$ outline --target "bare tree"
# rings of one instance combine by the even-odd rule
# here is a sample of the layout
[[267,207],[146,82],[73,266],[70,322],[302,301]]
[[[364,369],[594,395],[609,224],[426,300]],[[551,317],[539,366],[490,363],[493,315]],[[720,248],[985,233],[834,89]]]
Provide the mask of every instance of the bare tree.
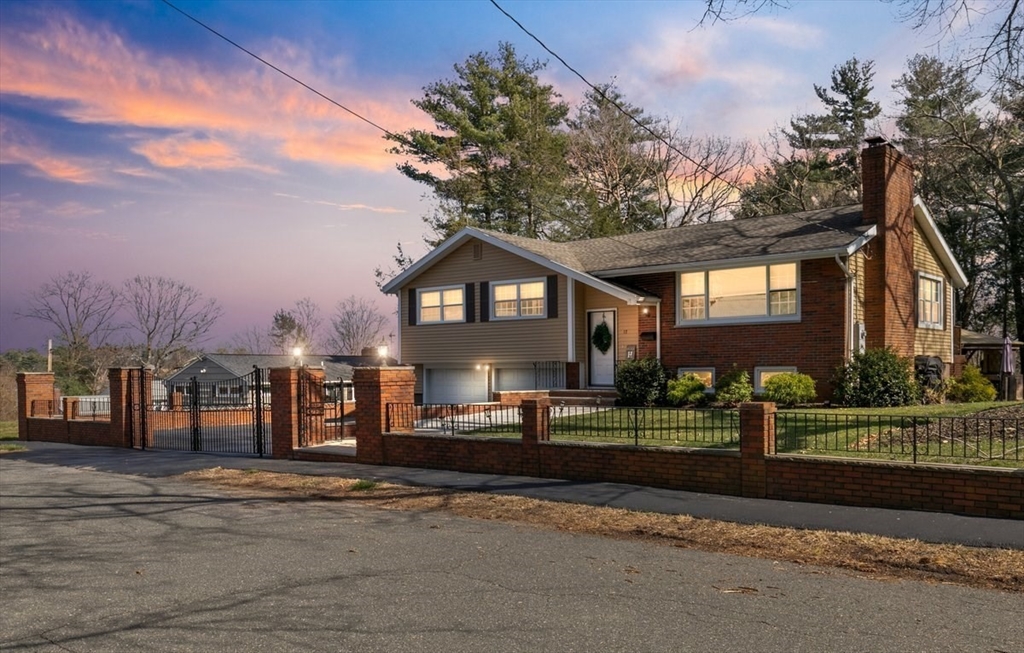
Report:
[[272,352],[274,348],[270,333],[268,329],[255,326],[251,326],[245,330],[232,336],[232,347],[237,353],[254,354],[268,354]]
[[[881,0],[898,6],[898,19],[908,23],[917,31],[936,31],[940,41],[944,38],[961,38],[967,44],[962,55],[971,69],[978,72],[988,68],[994,77],[1020,78],[1024,35],[1024,14],[1020,0],[994,0],[984,3],[971,2],[967,0]],[[764,10],[788,10],[793,4],[787,0],[705,0],[705,11],[698,24],[726,22],[752,15]]]
[[29,296],[29,309],[20,316],[38,320],[50,326],[55,331],[63,357],[62,366],[71,377],[81,380],[92,374],[89,364],[90,350],[107,345],[111,338],[121,327],[117,320],[118,313],[121,306],[121,297],[115,288],[108,283],[95,280],[89,272],[68,272],[53,276]]
[[389,324],[387,318],[375,304],[364,298],[352,296],[338,302],[331,320],[332,331],[328,340],[328,347],[331,353],[353,355],[359,355],[364,348],[380,345],[390,336],[386,335]]
[[166,361],[174,354],[204,342],[213,326],[222,313],[222,309],[215,299],[205,299],[200,291],[182,282],[161,276],[137,276],[124,283],[123,294],[129,317],[129,329],[139,334],[141,341],[135,344],[140,362],[161,372]]
[[275,312],[268,335],[272,347],[280,353],[291,353],[293,349],[299,348],[308,353],[322,346],[321,331],[322,320],[319,306],[308,297],[296,301],[292,310],[280,309]]
[[670,149],[668,144],[659,141],[654,144],[655,156],[668,158],[672,164],[663,170],[658,182],[659,204],[662,208],[662,227],[704,223],[729,218],[739,205],[739,188],[752,173],[755,149],[748,140],[735,141],[726,137],[713,136],[680,138],[673,130],[666,140],[673,145],[675,150],[685,153],[684,157]]

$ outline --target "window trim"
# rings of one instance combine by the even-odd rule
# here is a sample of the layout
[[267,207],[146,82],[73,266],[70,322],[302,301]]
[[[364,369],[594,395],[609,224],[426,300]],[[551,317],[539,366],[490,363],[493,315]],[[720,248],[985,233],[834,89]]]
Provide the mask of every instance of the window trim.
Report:
[[[737,324],[772,323],[792,323],[801,321],[802,305],[802,293],[801,260],[780,261],[751,265],[733,265],[711,266],[702,268],[677,270],[675,274],[675,326],[685,328]],[[761,315],[714,318],[710,317],[710,282],[709,273],[718,270],[732,270],[752,267],[760,267],[764,269],[765,279],[765,313]],[[682,319],[682,274],[704,273],[704,319]],[[773,291],[794,290],[796,294],[796,303],[795,312],[791,314],[771,315],[771,297]],[[771,284],[771,266],[795,265],[795,288],[782,288],[772,289]]]
[[711,366],[705,367],[689,367],[676,367],[676,377],[678,378],[687,373],[696,373],[711,372],[711,384],[705,388],[705,393],[712,394],[715,392],[715,384],[717,380],[716,368]]
[[754,368],[754,376],[753,380],[754,390],[754,394],[760,395],[764,393],[763,382],[761,376],[764,372],[783,373],[799,373],[797,366],[758,366]]
[[[917,314],[917,327],[926,329],[943,330],[945,327],[945,313],[946,295],[945,280],[943,277],[922,271],[918,271],[916,275],[915,309]],[[922,280],[926,280],[938,283],[938,310],[939,322],[934,322],[926,321],[923,316],[921,309],[922,297]],[[934,303],[930,299],[928,303]]]
[[[421,288],[416,288],[416,324],[421,325],[450,324],[465,323],[467,315],[466,292],[466,286],[459,284]],[[462,318],[458,320],[444,320],[444,292],[450,290],[459,290],[462,294]],[[427,320],[423,319],[423,311],[422,294],[436,292],[440,293],[440,319],[436,320]],[[457,304],[451,304],[448,306],[454,306]]]
[[[497,281],[491,281],[489,285],[488,310],[491,321],[506,321],[546,319],[548,315],[548,277],[536,277],[532,278],[513,279]],[[542,309],[540,314],[523,316],[522,312],[521,285],[530,283],[537,283],[541,284],[543,294],[540,300]],[[498,316],[495,311],[497,290],[499,286],[514,285],[517,289],[517,296],[516,300],[517,312],[516,316]]]

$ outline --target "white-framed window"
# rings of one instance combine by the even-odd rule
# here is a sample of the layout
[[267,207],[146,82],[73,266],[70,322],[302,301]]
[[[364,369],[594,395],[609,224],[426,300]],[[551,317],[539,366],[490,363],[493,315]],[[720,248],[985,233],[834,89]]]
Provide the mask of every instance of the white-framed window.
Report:
[[354,402],[355,400],[354,385],[350,384],[345,384],[343,387],[343,402]]
[[447,287],[418,289],[417,294],[417,307],[418,315],[417,324],[443,323],[465,322],[465,286],[452,286]]
[[241,386],[236,386],[216,385],[216,396],[240,396],[242,392]]
[[496,282],[491,284],[491,315],[494,320],[507,319],[542,318],[546,317],[546,279],[534,279]]
[[917,304],[918,328],[942,329],[944,325],[944,280],[940,277],[921,272],[917,276]]
[[703,323],[720,323],[771,320],[798,320],[798,264],[794,262],[779,264],[683,272],[678,275],[679,305],[677,313],[677,324],[684,325]]
[[693,367],[680,367],[676,370],[678,378],[686,374],[692,374],[698,377],[705,385],[707,389],[706,392],[714,392],[715,376],[715,369],[709,367],[705,368]]
[[785,373],[797,373],[797,368],[793,366],[767,366],[763,367],[756,367],[754,373],[754,394],[762,394],[764,391],[764,383],[774,376]]

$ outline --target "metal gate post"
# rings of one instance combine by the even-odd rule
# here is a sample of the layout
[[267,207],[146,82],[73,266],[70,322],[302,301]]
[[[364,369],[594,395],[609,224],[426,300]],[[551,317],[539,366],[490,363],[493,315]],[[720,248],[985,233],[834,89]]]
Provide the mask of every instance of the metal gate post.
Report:
[[201,413],[199,399],[199,385],[197,377],[193,376],[190,380],[190,417],[191,439],[191,451],[202,451],[201,422]]
[[263,390],[262,372],[258,367],[254,365],[254,370],[252,374],[252,385],[255,389],[254,394],[253,408],[254,412],[253,421],[253,432],[255,451],[262,458],[264,454]]

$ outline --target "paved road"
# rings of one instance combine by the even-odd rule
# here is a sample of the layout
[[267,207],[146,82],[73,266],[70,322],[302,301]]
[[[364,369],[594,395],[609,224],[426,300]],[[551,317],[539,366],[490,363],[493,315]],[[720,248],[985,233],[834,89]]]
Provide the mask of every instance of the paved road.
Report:
[[443,514],[376,510],[346,503],[245,498],[165,478],[142,477],[35,463],[5,455],[0,460],[0,650],[45,652],[248,651],[526,652],[547,651],[787,651],[1024,651],[1024,601],[1020,595],[910,582],[879,582],[821,569],[451,517]]

